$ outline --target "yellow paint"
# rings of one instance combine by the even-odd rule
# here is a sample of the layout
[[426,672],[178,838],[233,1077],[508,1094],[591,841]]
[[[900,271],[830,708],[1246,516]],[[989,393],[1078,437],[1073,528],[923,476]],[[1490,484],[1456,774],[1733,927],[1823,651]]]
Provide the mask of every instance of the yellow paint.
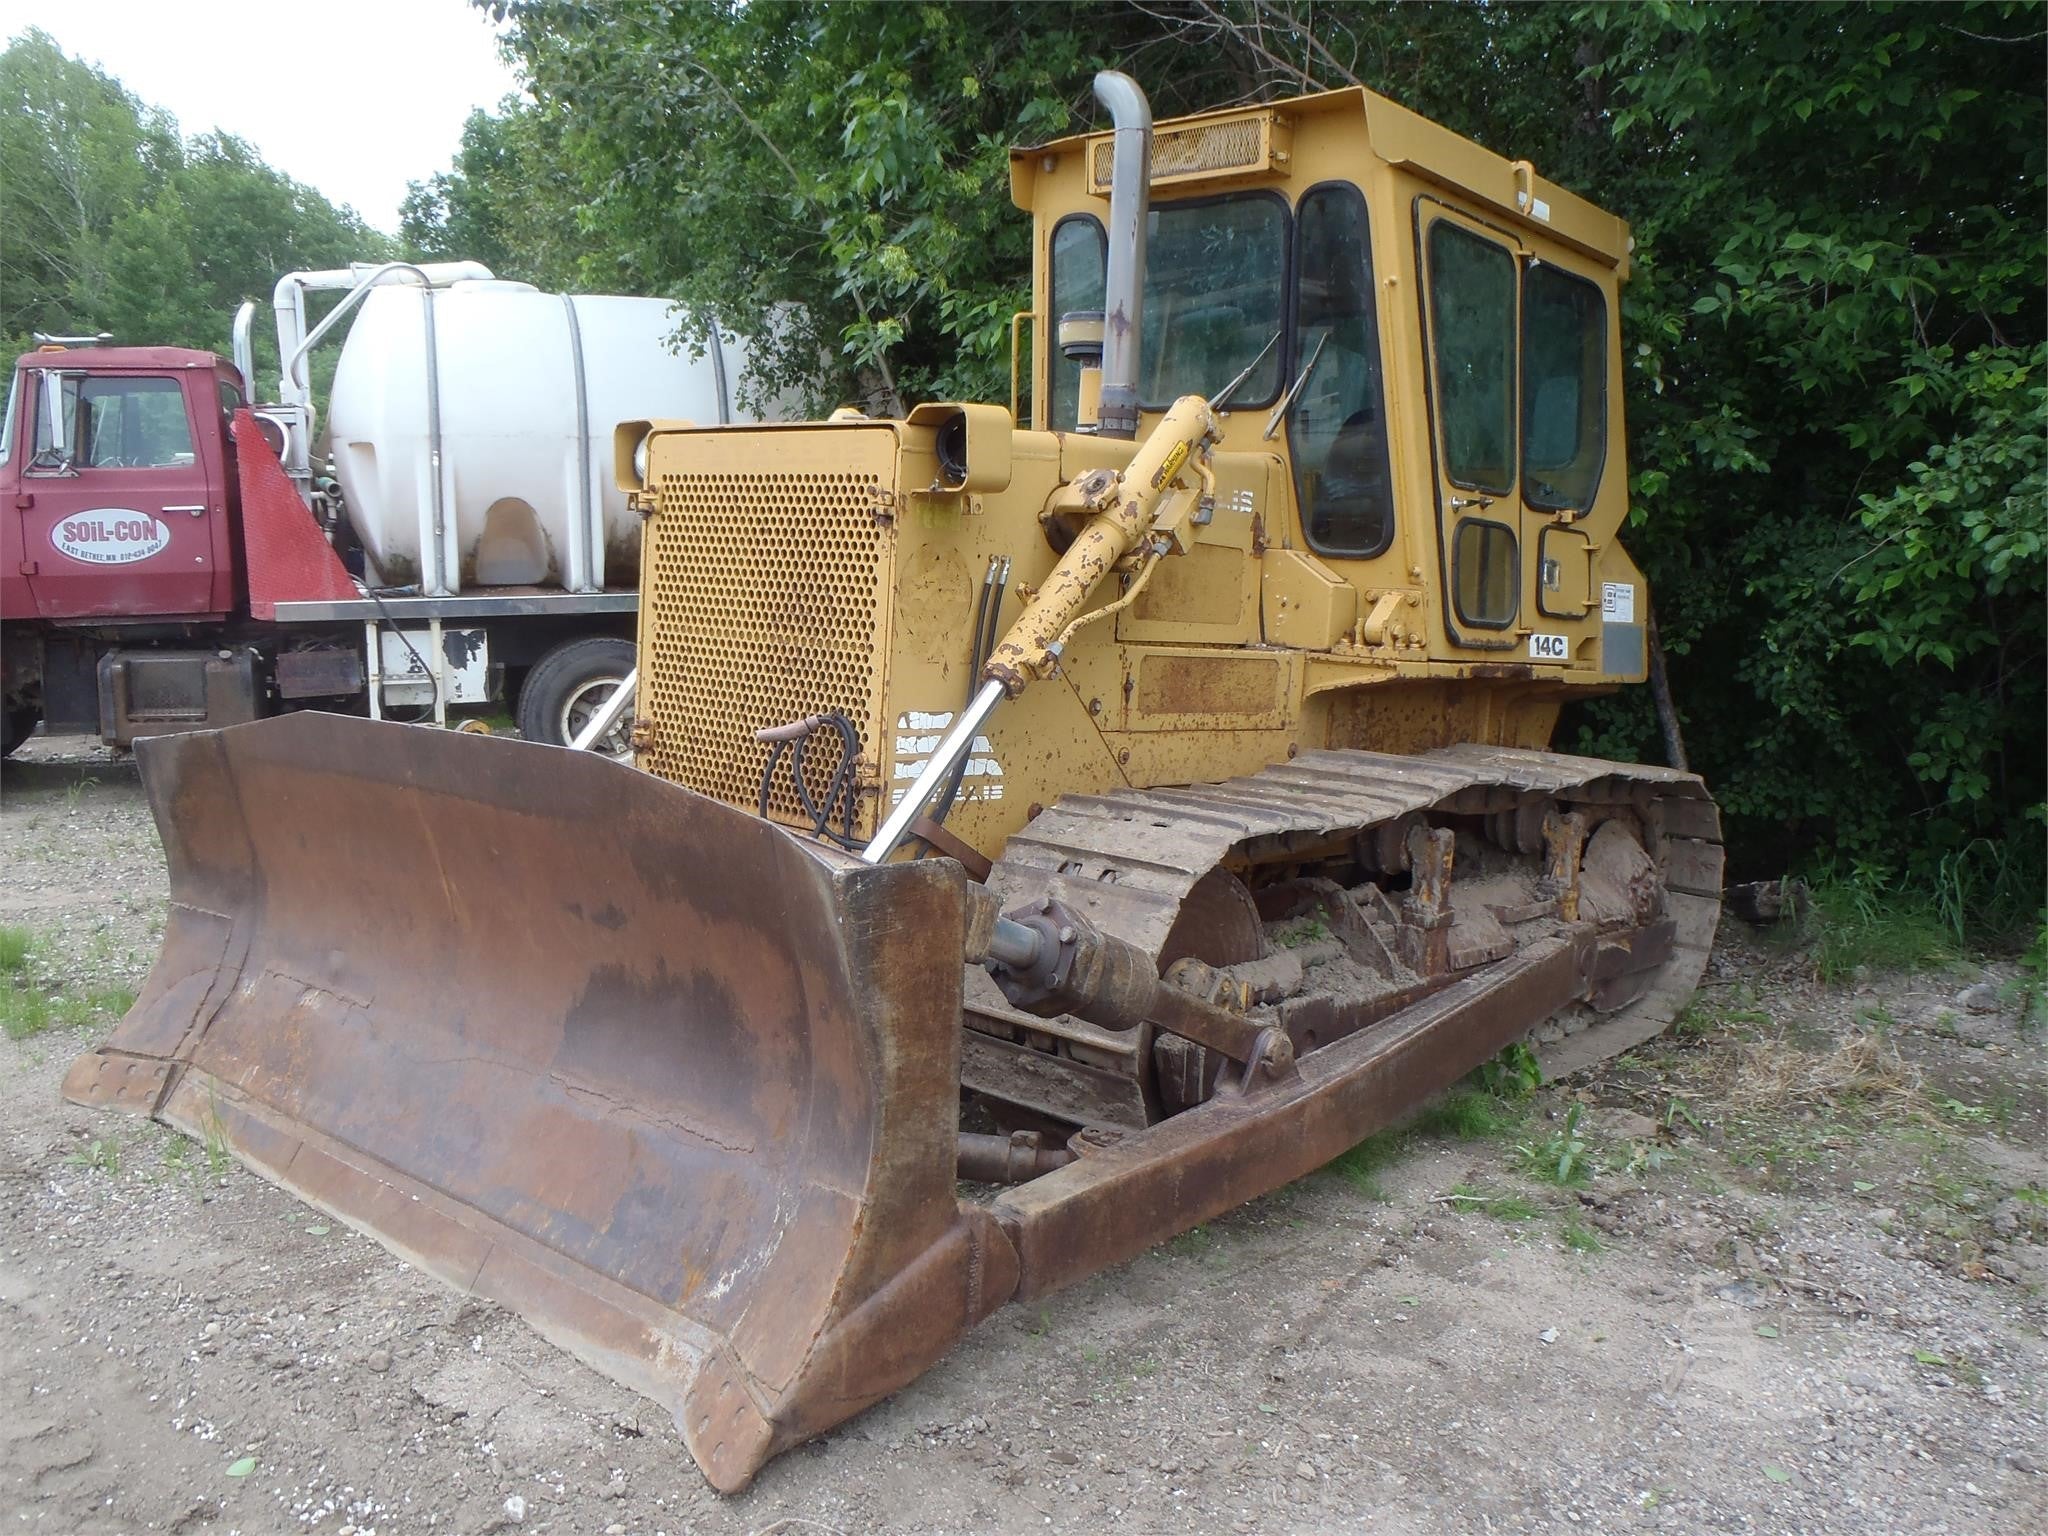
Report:
[[[1307,190],[1333,181],[1355,185],[1367,208],[1395,529],[1383,554],[1357,558],[1318,552],[1302,515],[1286,426],[1266,438],[1267,407],[1224,410],[1206,455],[1186,420],[1155,437],[1165,413],[1146,411],[1135,443],[1021,425],[999,406],[926,404],[903,420],[698,429],[683,423],[635,424],[616,445],[621,480],[643,432],[650,458],[642,620],[643,713],[654,725],[642,766],[752,810],[765,755],[751,731],[822,710],[841,710],[861,730],[861,831],[915,772],[974,687],[973,614],[992,560],[1009,560],[1009,587],[995,626],[1018,676],[1038,677],[991,717],[947,825],[989,854],[1061,794],[1228,778],[1324,745],[1401,752],[1461,741],[1546,746],[1561,703],[1641,678],[1603,670],[1603,653],[1641,654],[1603,634],[1603,592],[1625,599],[1640,626],[1650,595],[1617,538],[1628,514],[1618,313],[1631,245],[1625,224],[1536,174],[1365,90],[1348,90],[1160,123],[1153,150],[1154,205],[1257,189],[1296,207]],[[1547,265],[1590,281],[1606,306],[1605,466],[1590,507],[1564,515],[1529,503],[1520,483],[1480,504],[1440,472],[1427,332],[1429,273],[1417,254],[1437,224],[1454,224],[1513,253],[1518,273]],[[1012,194],[1034,221],[1029,394],[1042,413],[1060,356],[1047,271],[1053,227],[1064,217],[1106,215],[1109,135],[1097,132],[1019,151],[1012,158]],[[1471,518],[1502,522],[1517,539],[1514,622],[1490,633],[1459,622],[1447,599],[1451,531]],[[1065,628],[1071,640],[1050,677],[1043,648]],[[793,795],[777,791],[772,814],[801,825]],[[1282,383],[1307,361],[1288,346]],[[1125,477],[1106,493],[1089,471]],[[1145,553],[1165,533],[1176,553]]]

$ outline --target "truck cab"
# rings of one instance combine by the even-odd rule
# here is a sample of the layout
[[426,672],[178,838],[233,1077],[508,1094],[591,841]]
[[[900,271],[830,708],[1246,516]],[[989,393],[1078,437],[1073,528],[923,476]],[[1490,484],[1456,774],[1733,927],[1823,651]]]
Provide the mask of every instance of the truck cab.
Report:
[[0,695],[4,695],[4,752],[11,753],[42,719],[60,730],[107,731],[111,698],[124,736],[155,712],[171,719],[253,718],[256,688],[252,662],[203,652],[178,653],[189,664],[143,676],[171,644],[206,645],[237,612],[242,558],[229,419],[244,402],[240,375],[213,353],[179,348],[50,345],[17,359],[0,428]]
[[17,360],[0,438],[0,619],[106,623],[219,620],[232,611],[236,587],[227,420],[242,400],[242,386],[230,363],[210,353],[173,348],[46,348]]

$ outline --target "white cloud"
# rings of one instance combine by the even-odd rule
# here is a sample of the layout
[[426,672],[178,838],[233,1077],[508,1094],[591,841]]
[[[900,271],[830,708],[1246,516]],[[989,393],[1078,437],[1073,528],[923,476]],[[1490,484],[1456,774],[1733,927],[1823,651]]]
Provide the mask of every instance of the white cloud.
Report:
[[99,66],[139,98],[172,113],[187,136],[219,128],[249,141],[270,164],[356,210],[371,225],[393,232],[407,182],[448,168],[467,114],[517,90],[516,78],[500,58],[489,17],[460,0],[353,0],[340,7],[237,0],[0,0],[0,35],[11,39],[33,25],[45,31],[68,53]]

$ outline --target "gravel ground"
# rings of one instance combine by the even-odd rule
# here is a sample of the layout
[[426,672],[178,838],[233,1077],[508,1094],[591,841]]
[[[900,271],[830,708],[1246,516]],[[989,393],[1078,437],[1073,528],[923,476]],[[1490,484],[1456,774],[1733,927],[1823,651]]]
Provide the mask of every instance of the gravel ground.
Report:
[[[106,1029],[104,1016],[0,1042],[0,1529],[75,1532],[720,1532],[1186,1531],[2014,1533],[2048,1529],[2048,1100],[2039,1046],[1974,975],[1877,976],[1851,988],[1820,987],[1803,959],[1731,934],[1716,957],[1691,1027],[1600,1074],[1542,1090],[1518,1128],[1469,1140],[1429,1134],[1293,1186],[1039,1306],[1001,1312],[912,1388],[768,1468],[745,1496],[713,1496],[660,1412],[555,1350],[502,1310],[457,1296],[201,1146],[125,1118],[66,1106],[56,1090],[68,1060]],[[0,776],[0,921],[35,933],[27,981],[83,1000],[137,987],[161,930],[165,877],[132,765],[38,740]],[[1569,1133],[1599,1170],[1578,1190],[1531,1180],[1516,1149]]]

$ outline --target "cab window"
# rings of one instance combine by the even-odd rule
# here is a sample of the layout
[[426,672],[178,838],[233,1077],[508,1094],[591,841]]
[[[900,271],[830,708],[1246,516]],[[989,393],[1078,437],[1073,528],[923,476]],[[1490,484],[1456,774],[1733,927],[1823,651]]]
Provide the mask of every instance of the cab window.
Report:
[[1522,479],[1528,504],[1548,510],[1585,510],[1590,507],[1601,476],[1605,452],[1607,335],[1605,299],[1596,285],[1552,266],[1538,264],[1529,269],[1524,286]]
[[1072,431],[1077,426],[1080,364],[1061,355],[1056,344],[1061,318],[1067,314],[1103,311],[1106,274],[1106,241],[1101,225],[1092,218],[1079,214],[1059,221],[1052,234],[1049,304],[1054,345],[1049,351],[1050,395],[1050,431]]
[[1514,479],[1516,262],[1509,249],[1441,218],[1429,230],[1430,316],[1436,375],[1440,439],[1447,478],[1459,486],[1502,495],[1512,489]]
[[40,467],[99,468],[147,468],[191,465],[196,461],[181,386],[177,379],[71,375],[44,375],[59,382],[62,392],[60,438],[53,440],[48,412],[38,412],[35,460]]
[[1468,625],[1486,628],[1504,628],[1513,620],[1518,604],[1518,542],[1514,531],[1507,525],[1469,517],[1457,524],[1453,545],[1453,581],[1455,602],[1459,618]]
[[[1225,197],[1153,205],[1148,214],[1146,273],[1142,308],[1139,394],[1147,410],[1161,410],[1183,395],[1213,396],[1265,350],[1284,325],[1289,211],[1283,201],[1268,193],[1248,193]],[[1239,409],[1272,404],[1281,389],[1281,347],[1275,345],[1230,400]]]
[[1288,419],[1288,436],[1306,538],[1316,551],[1341,557],[1370,557],[1382,553],[1392,541],[1394,525],[1382,378],[1366,205],[1356,186],[1334,184],[1312,189],[1301,201],[1297,219],[1293,369],[1307,374]]

